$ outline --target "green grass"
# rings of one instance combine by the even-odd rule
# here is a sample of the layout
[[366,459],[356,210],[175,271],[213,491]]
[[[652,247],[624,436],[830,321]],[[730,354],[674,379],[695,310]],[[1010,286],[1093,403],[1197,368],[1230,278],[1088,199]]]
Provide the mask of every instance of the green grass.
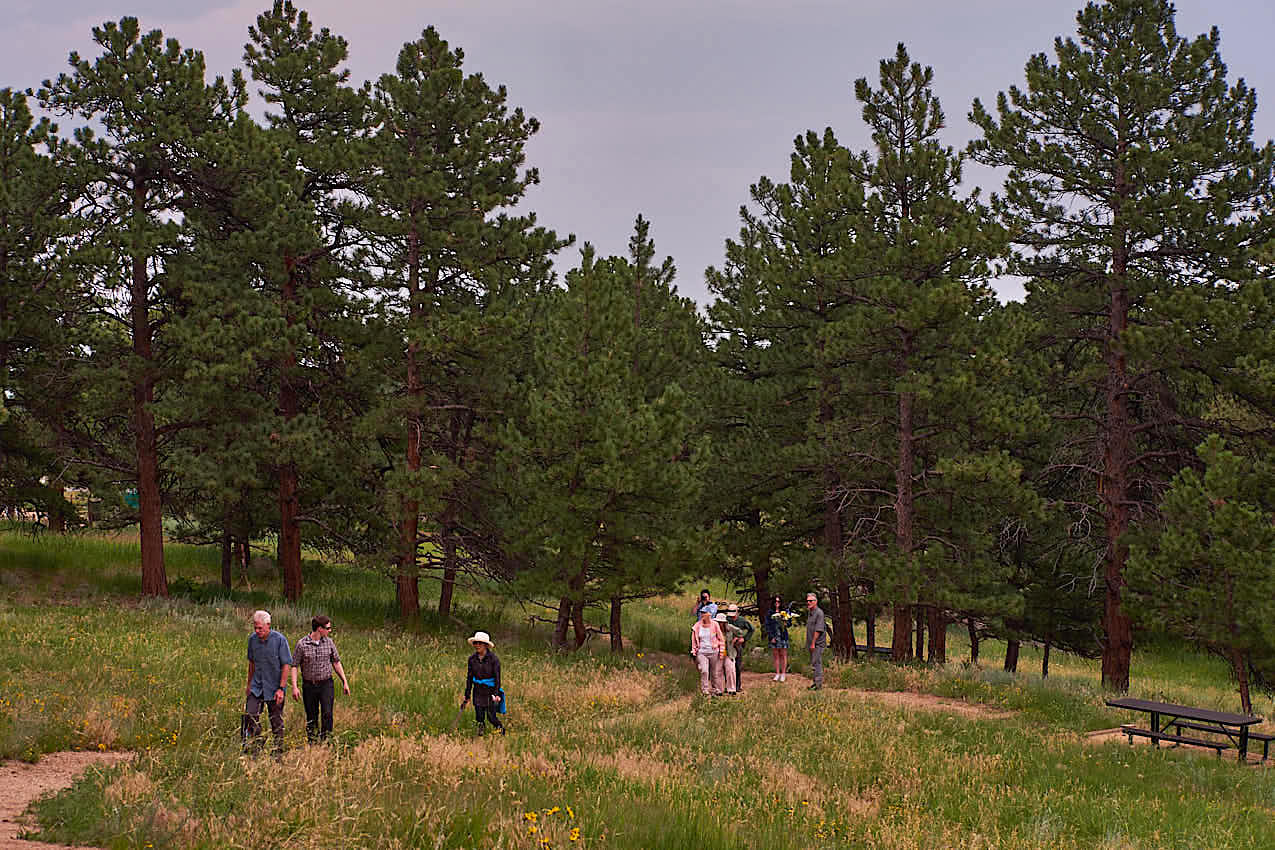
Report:
[[[188,598],[138,603],[127,583],[137,558],[124,544],[83,538],[32,539],[0,535],[0,577],[12,592],[0,597],[0,754],[28,758],[65,748],[132,750],[133,763],[88,773],[72,789],[36,804],[42,839],[110,847],[534,847],[729,848],[744,846],[1083,848],[1275,847],[1275,781],[1269,771],[1198,753],[1085,742],[1080,732],[1129,720],[1104,707],[1094,662],[1054,653],[1049,681],[1040,682],[1032,649],[1025,646],[1019,675],[965,665],[897,667],[877,662],[830,666],[827,689],[815,695],[792,687],[759,687],[740,700],[702,700],[685,654],[693,593],[628,605],[625,631],[636,647],[616,659],[601,640],[568,657],[549,651],[546,626],[530,627],[521,608],[469,589],[457,598],[461,622],[493,632],[511,701],[509,737],[472,738],[469,713],[452,733],[468,650],[460,626],[425,618],[404,628],[392,618],[393,589],[385,577],[331,565],[308,565],[303,602],[283,605],[270,585],[217,596],[215,551],[170,546],[170,576],[188,577]],[[331,612],[354,693],[337,699],[337,738],[330,747],[305,747],[300,708],[287,707],[288,747],[281,760],[241,757],[237,739],[249,614],[260,605],[273,611],[275,626],[295,641],[316,609]],[[1158,646],[1134,657],[1134,693],[1233,708],[1233,689],[1217,662],[1177,647]],[[998,721],[884,704],[859,689],[922,691],[1012,710]],[[999,649],[988,642],[983,657],[999,664]],[[949,646],[953,658],[963,652],[954,629]],[[768,670],[768,654],[749,663]]]

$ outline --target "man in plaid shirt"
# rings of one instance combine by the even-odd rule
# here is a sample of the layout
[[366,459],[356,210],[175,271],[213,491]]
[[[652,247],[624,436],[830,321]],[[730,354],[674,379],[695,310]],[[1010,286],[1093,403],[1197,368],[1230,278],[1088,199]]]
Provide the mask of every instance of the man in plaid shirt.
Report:
[[[312,632],[298,640],[293,654],[292,685],[294,699],[303,698],[306,715],[307,739],[313,743],[316,739],[325,740],[330,736],[333,726],[332,714],[334,697],[333,671],[341,678],[344,694],[350,695],[350,688],[337,649],[330,636],[333,627],[329,617],[317,614],[312,620]],[[298,692],[296,678],[298,669],[302,676],[302,691]]]

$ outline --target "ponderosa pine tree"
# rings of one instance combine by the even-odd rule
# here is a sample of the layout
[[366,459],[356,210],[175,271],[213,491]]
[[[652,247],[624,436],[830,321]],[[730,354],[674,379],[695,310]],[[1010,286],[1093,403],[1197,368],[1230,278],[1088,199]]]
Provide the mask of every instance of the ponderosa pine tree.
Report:
[[1056,416],[1087,424],[1086,447],[1071,462],[1094,481],[1090,509],[1106,531],[1101,580],[1105,589],[1103,684],[1124,691],[1129,684],[1132,631],[1122,600],[1128,551],[1125,536],[1137,522],[1153,516],[1162,486],[1185,462],[1202,432],[1196,380],[1221,380],[1233,351],[1210,344],[1227,325],[1239,283],[1253,276],[1253,250],[1270,239],[1273,147],[1253,145],[1254,93],[1241,81],[1231,85],[1218,50],[1218,30],[1187,40],[1176,33],[1173,5],[1166,0],[1115,0],[1090,4],[1078,13],[1078,39],[1057,39],[1054,61],[1042,52],[1026,64],[1026,88],[999,94],[995,116],[976,100],[970,117],[984,133],[970,148],[977,161],[1009,170],[999,208],[1022,250],[1015,269],[1029,278],[1028,304],[1050,330],[1048,341],[1070,356],[1082,351],[1082,368],[1061,372],[1049,396],[1074,402],[1052,410]]
[[[1032,413],[998,385],[1006,377],[1003,356],[982,322],[994,303],[987,281],[994,260],[1006,250],[1007,237],[974,195],[960,198],[961,156],[938,140],[946,119],[932,88],[933,71],[911,61],[902,43],[893,57],[880,62],[879,89],[860,78],[854,87],[875,147],[853,163],[867,190],[864,205],[849,221],[856,243],[855,261],[837,293],[849,305],[829,337],[834,356],[857,365],[860,399],[852,413],[856,438],[852,456],[857,470],[840,493],[863,537],[878,542],[865,556],[878,598],[893,601],[893,651],[896,661],[912,657],[912,607],[933,621],[930,628],[946,630],[946,615],[976,586],[986,595],[990,584],[978,578],[996,570],[987,539],[990,508],[1018,496],[1019,466],[995,446],[998,436],[1025,428]],[[892,522],[888,537],[873,527]],[[942,660],[943,643],[937,642],[937,660]]]
[[1143,624],[1184,637],[1226,660],[1236,681],[1243,711],[1252,714],[1250,683],[1255,679],[1270,686],[1275,670],[1275,507],[1271,500],[1275,469],[1262,457],[1246,457],[1227,448],[1224,440],[1214,433],[1197,449],[1204,470],[1186,468],[1175,476],[1160,506],[1160,522],[1147,525],[1131,547],[1126,573],[1129,609]]
[[539,179],[535,169],[524,169],[526,144],[539,126],[519,108],[509,110],[505,87],[492,88],[480,74],[465,74],[463,50],[452,49],[432,27],[400,50],[395,73],[383,75],[375,85],[373,100],[374,131],[369,148],[374,167],[367,189],[376,216],[369,223],[378,282],[401,350],[390,368],[389,404],[373,412],[383,437],[402,449],[389,477],[386,509],[397,519],[396,582],[400,614],[411,617],[419,611],[419,554],[422,512],[444,556],[439,615],[448,615],[456,577],[463,480],[474,473],[473,442],[476,429],[498,405],[493,369],[504,361],[501,313],[524,292],[533,293],[551,276],[549,257],[562,245],[552,232],[536,226],[534,214],[517,216],[507,213]]
[[793,575],[811,580],[820,573],[832,577],[837,587],[834,631],[840,654],[849,655],[851,589],[847,578],[845,506],[841,496],[847,443],[853,442],[842,415],[853,403],[858,372],[828,347],[829,330],[850,309],[840,283],[851,276],[857,249],[850,218],[863,211],[863,185],[852,164],[852,155],[828,128],[822,135],[810,132],[796,138],[787,184],[763,178],[749,190],[757,212],[742,207],[740,237],[727,242],[725,268],[708,270],[709,287],[718,298],[709,311],[717,341],[714,354],[726,377],[711,393],[717,460],[712,471],[715,514],[731,524],[724,541],[731,560],[751,570],[758,595],[767,596],[772,571],[781,565]]
[[73,275],[67,273],[66,258],[73,234],[68,214],[76,189],[72,172],[58,167],[56,127],[46,119],[35,120],[24,93],[0,88],[0,504],[29,506],[48,516],[51,529],[64,524],[74,511],[62,494],[61,483],[45,484],[40,480],[55,469],[55,430],[40,421],[63,397],[60,372],[67,346],[65,316],[75,311],[78,292]]
[[265,120],[280,149],[290,154],[286,166],[296,173],[286,176],[291,224],[262,234],[274,240],[274,262],[264,266],[259,284],[274,294],[288,330],[272,376],[277,383],[277,425],[270,431],[278,489],[279,519],[278,557],[287,599],[297,599],[304,588],[301,569],[302,469],[316,470],[315,449],[329,439],[321,417],[313,414],[322,401],[312,389],[316,384],[313,367],[325,338],[339,338],[340,333],[323,327],[335,317],[339,321],[347,306],[341,265],[361,235],[357,226],[360,210],[355,196],[365,164],[363,142],[369,129],[367,90],[349,86],[349,70],[342,67],[349,53],[346,40],[324,28],[316,32],[306,12],[297,10],[290,0],[276,0],[271,9],[258,16],[243,58],[269,109]]
[[[181,371],[170,356],[165,327],[182,309],[181,281],[168,274],[167,264],[176,253],[188,249],[182,226],[183,187],[196,164],[191,154],[200,135],[225,131],[246,101],[241,79],[206,81],[203,56],[156,31],[142,34],[137,19],[128,17],[92,30],[103,54],[90,61],[73,52],[68,59],[73,70],[43,84],[38,97],[45,108],[91,122],[75,131],[74,142],[60,147],[67,167],[82,171],[88,188],[76,212],[94,223],[93,252],[81,254],[78,269],[83,284],[93,290],[100,331],[85,345],[88,353],[79,385],[85,390],[84,422],[91,417],[91,400],[104,402],[92,434],[80,429],[81,459],[135,479],[138,493],[143,594],[167,595],[162,533],[162,438],[188,424],[176,418],[157,422],[156,405]],[[128,410],[127,425],[115,427],[122,410]]]
[[579,267],[568,272],[566,289],[547,292],[543,323],[535,337],[535,370],[526,387],[527,416],[503,425],[501,486],[509,500],[506,523],[512,548],[525,555],[527,565],[515,576],[514,588],[522,597],[558,600],[554,645],[565,650],[570,628],[578,648],[587,636],[583,610],[594,601],[610,605],[613,627],[622,599],[659,591],[703,568],[704,526],[695,512],[708,450],[697,430],[696,401],[682,385],[696,380],[694,364],[703,358],[702,330],[693,305],[671,286],[672,264],[653,267],[645,220],[639,218],[629,257],[598,260],[586,244]]

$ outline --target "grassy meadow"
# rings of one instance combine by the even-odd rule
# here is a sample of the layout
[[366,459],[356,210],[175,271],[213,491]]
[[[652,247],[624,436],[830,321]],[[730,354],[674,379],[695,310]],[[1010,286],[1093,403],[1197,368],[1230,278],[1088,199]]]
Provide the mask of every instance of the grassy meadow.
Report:
[[[625,629],[634,646],[621,658],[610,657],[604,638],[565,658],[550,652],[547,626],[529,624],[527,610],[468,591],[460,596],[456,622],[399,624],[393,617],[393,587],[385,577],[319,563],[308,564],[306,595],[300,605],[283,605],[271,578],[227,594],[215,588],[217,552],[208,548],[166,546],[170,582],[185,595],[163,602],[137,600],[136,545],[125,540],[0,534],[0,756],[31,760],[60,749],[111,749],[137,753],[131,764],[90,772],[70,790],[36,803],[40,839],[105,847],[632,848],[849,847],[914,848],[1275,848],[1275,772],[1196,752],[1087,741],[1083,733],[1133,719],[1104,707],[1095,663],[1054,652],[1049,680],[1039,680],[1039,655],[1025,646],[1017,676],[999,670],[1003,647],[985,642],[982,666],[907,667],[871,662],[830,667],[823,692],[765,682],[736,699],[703,699],[685,652],[693,593],[630,605]],[[304,745],[304,711],[288,699],[288,748],[280,760],[242,757],[237,736],[242,702],[249,614],[256,606],[271,609],[276,627],[295,642],[315,612],[329,612],[354,693],[337,696],[335,741],[328,747]],[[1132,694],[1237,710],[1238,700],[1221,664],[1176,646],[1136,654]],[[467,652],[462,625],[493,633],[510,701],[509,735],[474,738],[468,710],[454,732]],[[989,706],[988,712],[956,712],[884,702],[867,691],[907,691]],[[967,650],[953,628],[948,651],[958,662]],[[768,670],[768,652],[749,657],[748,669]],[[1275,706],[1262,696],[1257,712],[1275,717]],[[794,649],[794,670],[805,667],[805,653]]]

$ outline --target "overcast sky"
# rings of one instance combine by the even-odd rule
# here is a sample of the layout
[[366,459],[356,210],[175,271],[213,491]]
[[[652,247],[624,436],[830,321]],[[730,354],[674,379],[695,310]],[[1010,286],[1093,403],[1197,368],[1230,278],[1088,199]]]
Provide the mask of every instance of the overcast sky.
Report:
[[[1032,53],[1051,51],[1054,36],[1073,34],[1078,0],[485,0],[295,0],[315,21],[350,40],[352,75],[362,81],[392,70],[398,49],[432,23],[451,44],[465,49],[467,70],[509,87],[510,101],[540,119],[542,128],[529,147],[528,163],[540,169],[542,181],[524,202],[546,225],[594,243],[602,253],[623,253],[637,213],[650,218],[657,251],[677,261],[679,290],[704,305],[709,299],[702,271],[722,262],[724,240],[739,231],[738,210],[759,175],[785,180],[793,137],[829,125],[852,150],[866,147],[867,137],[853,99],[852,80],[865,75],[875,81],[878,62],[904,40],[914,60],[931,65],[948,120],[947,142],[960,148],[974,133],[965,117],[974,96],[993,103],[996,93],[1022,80],[1023,64]],[[96,56],[89,29],[105,20],[130,14],[205,53],[211,71],[222,74],[239,65],[248,27],[270,0],[0,0],[7,28],[0,33],[0,87],[27,88],[62,71],[72,48]],[[1275,4],[1268,0],[1179,0],[1178,32],[1192,37],[1216,24],[1222,32],[1222,53],[1233,78],[1242,76],[1259,92],[1258,139],[1275,136],[1275,66],[1270,56],[1275,35]],[[1003,298],[1021,297],[1021,286],[1010,280],[998,285]],[[560,268],[576,261],[573,247]],[[992,179],[971,171],[966,179]]]

